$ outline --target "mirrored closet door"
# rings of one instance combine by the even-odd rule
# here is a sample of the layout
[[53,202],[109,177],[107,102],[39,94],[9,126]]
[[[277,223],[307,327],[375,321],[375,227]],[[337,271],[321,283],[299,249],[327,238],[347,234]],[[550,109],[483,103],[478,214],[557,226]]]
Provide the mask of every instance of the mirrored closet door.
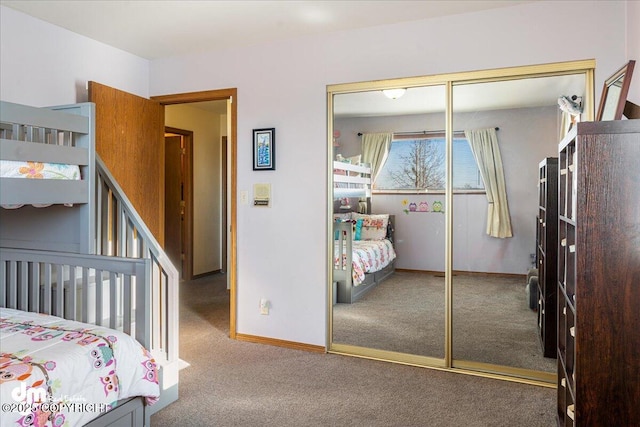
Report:
[[537,231],[542,225],[539,221],[540,160],[557,157],[563,115],[556,100],[562,95],[584,97],[586,86],[585,74],[570,74],[501,81],[492,81],[456,84],[452,90],[453,127],[460,130],[461,146],[457,146],[454,137],[453,164],[454,187],[453,226],[452,354],[454,366],[467,367],[491,372],[504,370],[525,376],[527,370],[556,374],[556,358],[544,356],[540,333],[542,315],[556,317],[555,305],[546,306],[547,313],[538,313],[538,289],[534,283],[528,288],[523,275],[539,264]]
[[[332,150],[334,182],[332,218],[339,221],[354,221],[353,262],[360,263],[365,275],[363,282],[357,277],[352,280],[338,279],[337,302],[333,307],[332,341],[338,348],[343,345],[384,352],[419,356],[432,359],[431,363],[444,366],[445,348],[445,215],[441,207],[446,186],[445,161],[445,125],[446,91],[444,85],[435,84],[405,88],[396,88],[397,93],[372,90],[333,94]],[[357,185],[342,182],[343,176],[358,175],[357,171],[343,170],[340,163],[358,164],[371,169],[372,186],[360,198],[348,197],[345,187]],[[390,242],[391,251],[388,255],[370,235],[366,235],[368,219],[388,218],[386,237]],[[343,296],[346,285],[358,290],[358,296],[350,299]],[[377,270],[386,262],[390,262],[387,273],[379,274]],[[383,152],[385,159],[376,159],[372,153]]]
[[[330,320],[329,351],[551,385],[555,384],[556,358],[544,352],[543,316],[555,317],[552,291],[541,291],[535,283],[526,281],[545,258],[539,240],[540,231],[551,218],[541,218],[540,162],[557,156],[558,143],[575,120],[593,120],[593,60],[525,67],[337,85],[328,87],[329,123],[329,267]],[[362,218],[388,217],[388,229],[384,236],[391,238],[395,258],[383,275],[367,274],[363,284],[336,269],[340,262],[352,264],[358,240],[370,240],[371,234],[362,238]],[[342,244],[347,220],[353,245]],[[403,89],[386,98],[383,89]],[[370,147],[377,147],[378,155],[371,155]]]

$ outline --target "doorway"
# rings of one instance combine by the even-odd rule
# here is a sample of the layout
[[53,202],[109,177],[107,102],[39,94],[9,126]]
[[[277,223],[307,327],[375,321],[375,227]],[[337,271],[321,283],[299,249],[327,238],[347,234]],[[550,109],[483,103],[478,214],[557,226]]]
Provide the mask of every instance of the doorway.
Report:
[[[151,98],[164,106],[180,104],[191,104],[212,101],[226,101],[227,118],[226,123],[228,134],[223,136],[221,144],[222,150],[222,164],[224,172],[222,176],[222,208],[224,212],[222,224],[221,241],[225,248],[221,270],[226,272],[227,282],[227,288],[229,292],[229,335],[231,339],[236,339],[236,264],[237,260],[236,237],[237,188],[236,183],[237,175],[236,156],[237,150],[236,146],[237,130],[237,88],[158,96]],[[190,276],[194,277],[194,272],[192,268]]]

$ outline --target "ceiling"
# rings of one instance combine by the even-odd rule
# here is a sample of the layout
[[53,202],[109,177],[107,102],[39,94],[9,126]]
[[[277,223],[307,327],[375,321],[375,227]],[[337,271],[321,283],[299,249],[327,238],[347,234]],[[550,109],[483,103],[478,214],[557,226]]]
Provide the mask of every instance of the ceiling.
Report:
[[524,0],[420,1],[266,1],[162,0],[93,0],[89,1],[67,0],[0,0],[0,4],[144,58],[154,59],[257,44],[309,35],[418,20],[506,7],[529,2]]
[[[454,113],[478,111],[557,106],[559,96],[584,96],[586,84],[584,74],[569,74],[565,75],[548,76],[480,83],[454,85],[452,100]],[[446,107],[446,93],[444,85],[429,86],[408,88],[403,96],[396,99],[389,99],[379,90],[341,94],[334,95],[334,116],[339,118],[415,114],[444,112]]]
[[[507,7],[539,0],[396,1],[336,1],[296,1],[140,0],[93,0],[89,1],[67,0],[0,0],[0,4],[149,60],[259,44],[310,35],[419,20]],[[463,111],[473,99],[491,100],[491,104],[482,108],[510,108],[514,105],[523,106],[553,105],[560,95],[581,94],[585,89],[565,81],[539,79],[525,88],[519,88],[515,82],[501,86],[505,95],[497,95],[499,87],[492,87],[491,96],[480,96],[460,90],[456,99],[458,111]],[[378,91],[345,95],[340,102],[335,104],[335,114],[341,115],[411,114],[428,111],[442,111],[443,97],[428,95],[416,88],[401,99],[390,101],[381,96]],[[226,102],[204,103],[193,107],[212,109],[219,113],[226,111]],[[434,105],[425,105],[425,99],[437,99]]]

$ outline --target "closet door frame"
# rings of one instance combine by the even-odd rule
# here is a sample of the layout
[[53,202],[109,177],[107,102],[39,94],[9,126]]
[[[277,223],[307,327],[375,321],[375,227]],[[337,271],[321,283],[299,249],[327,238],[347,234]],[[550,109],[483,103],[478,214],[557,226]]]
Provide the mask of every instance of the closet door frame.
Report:
[[520,79],[542,76],[554,76],[574,74],[585,74],[585,98],[583,102],[585,120],[593,120],[595,100],[594,81],[595,59],[584,60],[437,75],[383,80],[327,85],[327,211],[327,287],[327,324],[326,347],[329,353],[354,356],[491,378],[549,387],[556,387],[556,374],[545,372],[499,365],[492,365],[480,362],[457,360],[452,356],[453,264],[453,209],[445,209],[445,346],[444,359],[354,346],[346,344],[333,343],[333,235],[332,231],[333,207],[333,105],[333,95],[376,90],[434,85],[446,85],[446,91],[446,175],[445,206],[453,207],[452,168],[453,114],[453,87],[458,84],[465,84]]

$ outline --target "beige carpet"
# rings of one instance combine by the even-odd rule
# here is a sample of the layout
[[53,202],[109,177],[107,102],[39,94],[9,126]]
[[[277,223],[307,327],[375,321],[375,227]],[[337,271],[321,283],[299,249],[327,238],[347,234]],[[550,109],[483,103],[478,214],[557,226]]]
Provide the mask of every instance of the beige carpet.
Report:
[[555,426],[555,390],[546,388],[337,355],[312,353],[265,345],[229,340],[228,335],[228,298],[223,275],[181,284],[180,356],[192,365],[180,372],[180,399],[152,417],[152,426],[469,426]]
[[[525,292],[525,279],[484,275],[467,275],[458,273],[453,277],[452,352],[454,359],[474,361],[556,373],[556,359],[543,357],[537,329],[537,313],[529,309]],[[444,278],[430,273],[397,272],[353,304],[337,304],[334,308],[334,342],[420,355],[444,358],[445,285]]]

